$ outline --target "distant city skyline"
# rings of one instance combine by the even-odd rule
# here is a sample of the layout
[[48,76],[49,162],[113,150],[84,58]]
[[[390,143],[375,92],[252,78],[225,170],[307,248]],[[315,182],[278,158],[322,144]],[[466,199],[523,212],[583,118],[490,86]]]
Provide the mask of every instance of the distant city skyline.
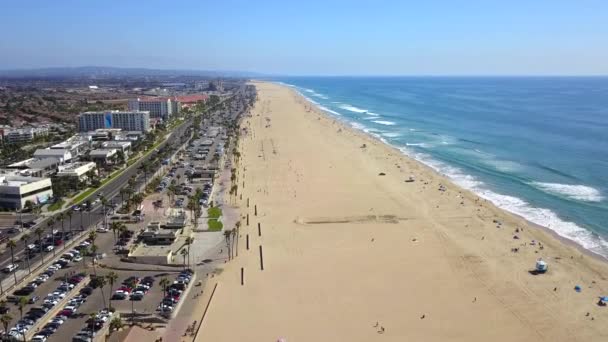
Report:
[[218,70],[252,72],[270,75],[608,75],[608,2],[596,0],[581,2],[561,0],[515,0],[503,3],[477,0],[459,1],[325,1],[312,0],[304,2],[268,1],[177,1],[169,3],[157,0],[147,1],[21,1],[3,0],[0,27],[6,34],[0,45],[0,70],[57,67],[101,66],[164,69]]

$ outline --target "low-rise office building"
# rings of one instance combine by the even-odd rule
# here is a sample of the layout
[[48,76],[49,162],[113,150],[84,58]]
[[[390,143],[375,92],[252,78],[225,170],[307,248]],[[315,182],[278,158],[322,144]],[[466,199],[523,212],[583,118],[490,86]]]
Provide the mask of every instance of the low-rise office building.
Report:
[[125,155],[126,156],[130,154],[131,148],[131,142],[129,141],[119,141],[115,140],[113,141],[109,141],[102,143],[102,147],[105,149],[116,149],[122,151]]
[[43,159],[47,159],[47,158],[59,160],[60,164],[70,161],[72,159],[72,155],[70,151],[65,149],[52,149],[37,149],[34,154],[34,158]]
[[25,128],[12,130],[4,133],[4,142],[9,144],[26,143],[31,141],[38,137],[48,135],[49,130],[45,127],[35,127],[30,128]]
[[92,162],[76,162],[78,163],[73,163],[60,166],[56,175],[58,177],[71,177],[76,178],[81,181],[85,181],[87,178],[87,173],[90,171],[94,171],[96,174],[96,164]]
[[78,139],[78,140],[70,138],[68,140],[58,144],[51,146],[50,149],[61,150],[66,150],[70,152],[73,158],[78,156],[84,153],[84,151],[88,150],[90,146],[89,142],[83,139]]
[[38,177],[29,177],[18,175],[0,175],[0,207],[12,209],[22,209],[28,200],[35,204],[40,204],[45,203],[53,196],[51,179]]
[[25,160],[14,163],[7,166],[8,169],[20,170],[22,175],[27,175],[35,177],[43,177],[48,176],[55,173],[58,167],[61,163],[60,160],[53,158],[45,158],[41,159],[37,158],[31,158],[26,160]]
[[104,164],[104,165],[113,163],[113,158],[117,155],[118,151],[117,149],[97,149],[90,152],[89,156],[93,162],[94,161],[97,164]]

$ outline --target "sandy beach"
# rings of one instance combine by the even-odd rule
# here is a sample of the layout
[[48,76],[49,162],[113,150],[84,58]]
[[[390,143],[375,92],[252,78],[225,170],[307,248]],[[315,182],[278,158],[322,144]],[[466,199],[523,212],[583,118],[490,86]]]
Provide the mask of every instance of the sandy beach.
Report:
[[[239,147],[241,158],[237,165],[240,199],[234,200],[243,217],[238,244],[238,257],[226,264],[221,274],[207,281],[206,295],[218,284],[196,341],[277,341],[280,337],[289,342],[316,341],[608,341],[608,307],[597,306],[598,296],[608,296],[608,264],[500,209],[455,185],[429,168],[403,155],[397,150],[344,124],[314,108],[290,88],[270,83],[255,83],[260,94],[250,117],[243,120]],[[549,263],[549,272],[541,276],[529,273],[540,256]],[[263,271],[260,266],[260,245],[263,249]],[[244,272],[244,285],[241,285],[241,267]],[[412,175],[415,182],[405,182]]]

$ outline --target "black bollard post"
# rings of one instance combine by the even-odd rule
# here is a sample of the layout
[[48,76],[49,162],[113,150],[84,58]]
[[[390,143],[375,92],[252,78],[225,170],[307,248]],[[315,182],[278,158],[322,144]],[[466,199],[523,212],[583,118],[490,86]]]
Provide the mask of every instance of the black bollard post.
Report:
[[262,224],[258,223],[258,236],[261,236],[261,225]]
[[244,269],[245,268],[241,267],[241,284],[243,287],[244,283]]
[[257,205],[254,205],[254,215],[257,216]]
[[247,207],[249,207],[249,198],[247,198]]
[[259,248],[260,260],[260,264],[261,270],[264,270],[263,255],[262,247],[260,244]]
[[247,214],[246,225],[249,226],[249,214]]

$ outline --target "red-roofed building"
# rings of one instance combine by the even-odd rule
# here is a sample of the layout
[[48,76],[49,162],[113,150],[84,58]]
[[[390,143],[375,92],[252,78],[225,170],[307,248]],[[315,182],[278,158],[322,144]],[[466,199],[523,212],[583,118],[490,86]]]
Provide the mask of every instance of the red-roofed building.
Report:
[[191,94],[193,95],[188,95],[178,96],[174,97],[174,102],[177,102],[180,107],[183,108],[190,108],[190,107],[195,105],[200,102],[205,102],[208,100],[208,96],[204,94]]

